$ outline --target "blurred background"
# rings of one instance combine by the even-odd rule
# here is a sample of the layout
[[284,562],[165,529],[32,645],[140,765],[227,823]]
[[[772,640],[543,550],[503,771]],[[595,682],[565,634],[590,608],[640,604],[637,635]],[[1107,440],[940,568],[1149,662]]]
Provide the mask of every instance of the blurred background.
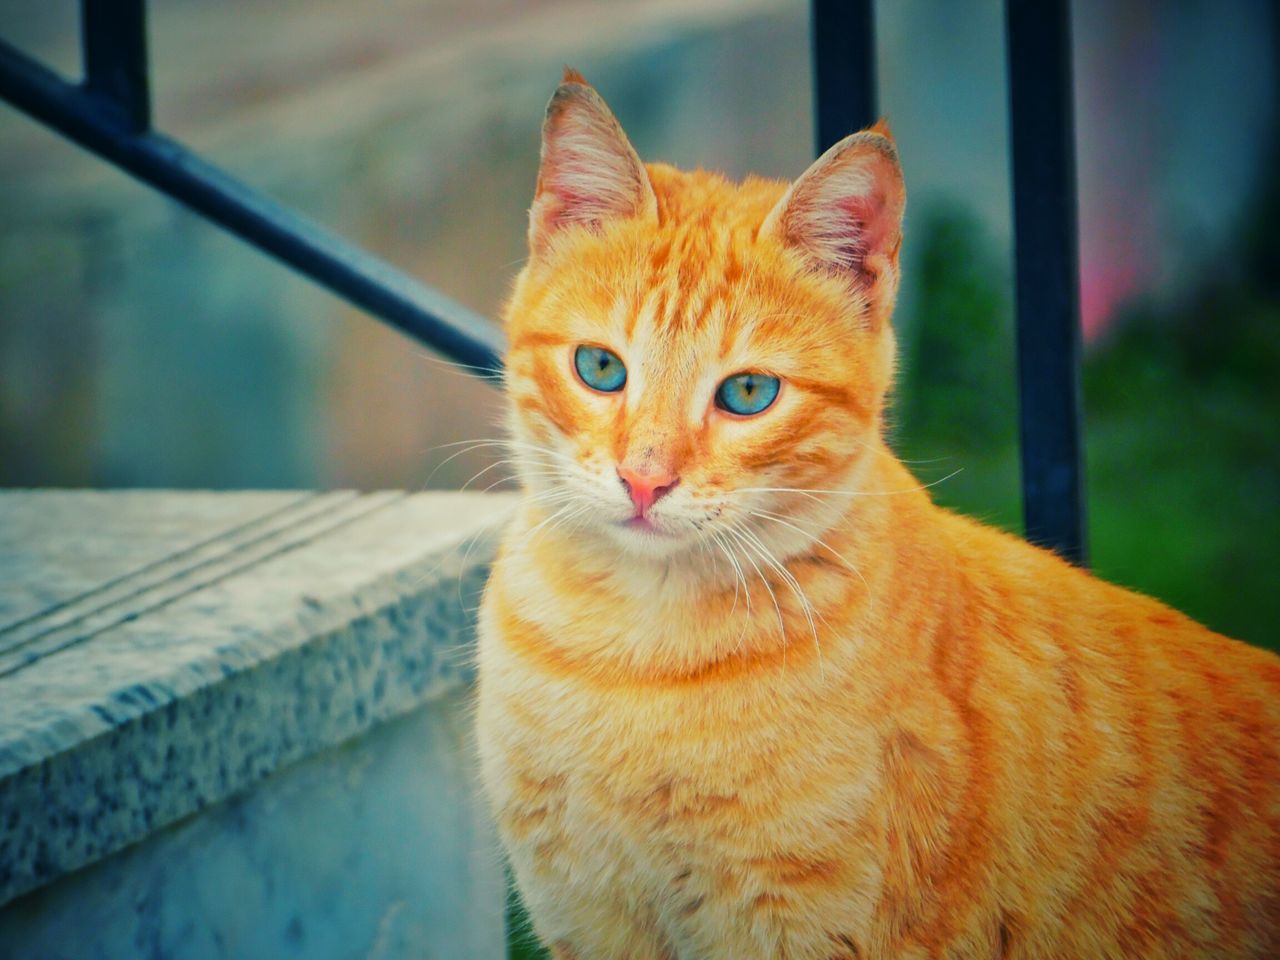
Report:
[[[152,0],[150,35],[157,125],[247,181],[482,313],[494,316],[523,255],[525,214],[535,179],[541,111],[566,62],[583,71],[612,105],[644,159],[793,178],[812,158],[808,3],[802,0]],[[1089,534],[1093,566],[1105,577],[1162,598],[1225,632],[1274,648],[1280,619],[1280,443],[1280,245],[1271,230],[1280,219],[1280,7],[1273,3],[1079,0],[1074,7]],[[458,487],[493,461],[483,448],[444,463],[456,441],[498,436],[500,395],[0,103],[0,485],[211,488]],[[893,442],[925,482],[940,501],[1015,531],[1019,529],[1006,91],[1001,3],[894,0],[877,6],[880,97],[901,146],[910,197],[898,324],[903,348]],[[79,76],[76,0],[0,0],[0,36],[71,76]]]

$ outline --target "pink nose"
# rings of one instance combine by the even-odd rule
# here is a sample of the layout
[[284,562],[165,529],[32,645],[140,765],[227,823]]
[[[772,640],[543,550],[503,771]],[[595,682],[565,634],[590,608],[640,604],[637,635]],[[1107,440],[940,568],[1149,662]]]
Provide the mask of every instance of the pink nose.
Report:
[[667,471],[637,471],[624,466],[619,466],[617,472],[635,507],[638,515],[643,517],[655,502],[675,488],[679,481],[678,477]]

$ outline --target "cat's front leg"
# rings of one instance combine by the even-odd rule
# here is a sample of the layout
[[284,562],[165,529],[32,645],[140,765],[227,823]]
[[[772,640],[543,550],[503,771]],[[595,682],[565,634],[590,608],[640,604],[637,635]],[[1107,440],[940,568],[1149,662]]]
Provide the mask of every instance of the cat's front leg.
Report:
[[[685,960],[667,941],[653,917],[626,894],[628,883],[616,875],[610,876],[583,853],[591,845],[545,843],[536,847],[513,845],[511,861],[516,881],[538,939],[547,946],[555,960]],[[619,861],[622,851],[610,850],[604,852],[604,860]]]
[[645,922],[623,909],[622,905],[599,901],[591,902],[585,896],[577,908],[549,916],[531,904],[530,912],[535,930],[555,960],[683,960],[653,925]]
[[[647,946],[639,943],[635,943],[624,947],[624,952],[608,956],[613,957],[641,960],[676,960],[675,956],[670,951],[658,948],[651,944]],[[594,960],[594,955],[578,951],[569,941],[561,940],[549,945],[548,949],[553,960]],[[660,952],[651,952],[657,948]]]
[[534,927],[554,960],[682,960],[656,931],[619,911],[607,915],[596,909],[594,918],[588,927],[578,926],[576,933],[565,935],[554,934],[535,918]]

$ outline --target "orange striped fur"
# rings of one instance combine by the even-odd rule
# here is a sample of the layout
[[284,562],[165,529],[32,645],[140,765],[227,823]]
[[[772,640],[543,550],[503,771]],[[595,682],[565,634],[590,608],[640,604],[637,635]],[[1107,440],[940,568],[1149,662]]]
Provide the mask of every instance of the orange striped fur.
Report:
[[[549,107],[527,264],[507,306],[511,449],[526,492],[487,587],[481,618],[478,731],[485,788],[535,929],[557,958],[643,960],[921,958],[1280,957],[1280,661],[1274,656],[1216,634],[1157,602],[1104,583],[1046,551],[938,508],[882,441],[882,414],[895,360],[891,326],[903,192],[891,135],[881,126],[840,143],[794,185],[642,165],[603,102],[578,76],[568,74]],[[717,383],[743,369],[776,375],[783,383],[774,406],[754,417],[732,417],[712,403]],[[594,393],[573,372],[577,344],[607,347],[625,361],[629,380],[619,393]],[[637,530],[619,467],[666,470],[680,480]]]

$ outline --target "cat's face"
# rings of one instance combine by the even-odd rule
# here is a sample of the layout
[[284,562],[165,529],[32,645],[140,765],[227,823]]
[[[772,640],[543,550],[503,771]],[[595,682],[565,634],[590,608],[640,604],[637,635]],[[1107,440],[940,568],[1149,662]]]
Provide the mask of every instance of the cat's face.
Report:
[[531,256],[506,310],[510,345],[507,361],[514,457],[527,490],[542,501],[550,520],[642,556],[659,557],[727,547],[747,564],[800,549],[849,505],[846,494],[861,462],[875,450],[884,396],[892,374],[893,344],[887,320],[896,287],[902,185],[891,143],[882,133],[864,133],[834,148],[793,186],[751,179],[739,187],[713,175],[642,166],[597,94],[571,74],[552,100],[544,133],[543,161],[530,229]]

